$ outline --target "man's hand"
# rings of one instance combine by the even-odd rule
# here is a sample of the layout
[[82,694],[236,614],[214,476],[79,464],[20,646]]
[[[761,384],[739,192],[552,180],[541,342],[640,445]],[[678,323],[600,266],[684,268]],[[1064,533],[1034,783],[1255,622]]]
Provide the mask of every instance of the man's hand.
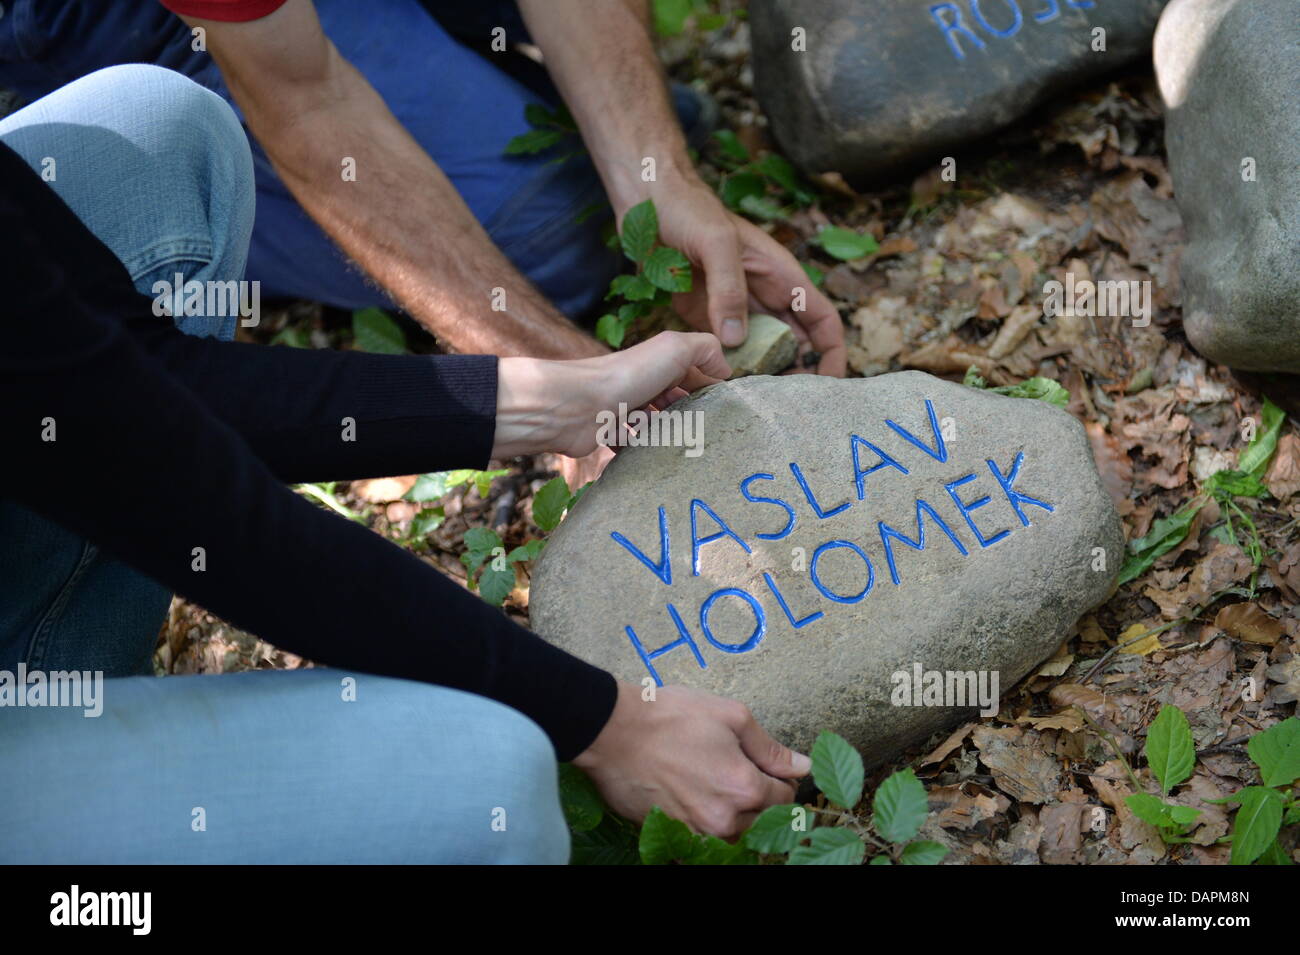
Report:
[[709,334],[666,332],[627,350],[598,358],[558,361],[513,357],[501,359],[498,368],[498,389],[496,427],[492,457],[496,459],[552,451],[580,459],[598,449],[599,411],[616,411],[621,403],[631,410],[647,407],[661,409],[698,388],[723,380],[731,373],[716,338]]
[[794,787],[789,781],[808,774],[812,761],[778,743],[756,722],[747,707],[737,702],[683,687],[659,687],[652,702],[643,700],[638,686],[620,682],[617,702],[608,723],[590,747],[572,761],[591,777],[612,809],[637,822],[655,805],[699,832],[726,838],[738,836],[765,807],[793,801]]
[[842,320],[831,302],[819,291],[792,254],[759,227],[726,209],[703,181],[690,171],[654,184],[649,196],[655,203],[663,242],[682,251],[696,266],[692,292],[674,296],[674,309],[695,329],[712,331],[728,348],[745,342],[748,315],[753,311],[769,314],[790,324],[800,344],[800,355],[812,350],[819,354],[817,373],[841,377],[846,373],[847,354]]
[[[816,288],[791,254],[759,228],[728,211],[695,172],[667,93],[662,71],[649,33],[648,0],[624,0],[593,4],[588,0],[519,0],[519,7],[553,77],[578,123],[620,224],[627,210],[648,198],[654,200],[664,242],[684,252],[697,266],[693,293],[675,298],[675,307],[694,328],[712,331],[727,347],[744,341],[748,312],[760,310],[789,322],[801,343],[801,352],[819,352],[818,373],[843,377],[847,359],[842,322],[832,304]],[[642,181],[645,159],[655,160],[655,182]],[[804,309],[795,311],[795,288],[804,288]]]

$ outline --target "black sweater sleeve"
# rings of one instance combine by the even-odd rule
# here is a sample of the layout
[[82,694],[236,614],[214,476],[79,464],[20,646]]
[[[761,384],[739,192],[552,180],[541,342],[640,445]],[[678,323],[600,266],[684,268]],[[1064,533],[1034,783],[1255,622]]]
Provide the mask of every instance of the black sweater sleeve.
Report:
[[[495,400],[495,365],[490,358],[470,361],[442,376],[418,402],[412,383],[408,399],[425,410],[417,415],[386,414],[377,391],[387,378],[387,362],[380,358],[349,371],[326,356],[284,348],[260,350],[255,374],[276,377],[276,389],[303,389],[290,425],[256,422],[258,382],[238,360],[205,356],[258,350],[198,340],[164,347],[166,368],[142,349],[118,315],[100,312],[134,296],[124,271],[78,257],[75,272],[58,264],[88,234],[49,189],[8,150],[0,146],[0,315],[0,436],[15,455],[0,472],[0,491],[73,530],[178,592],[285,649],[331,665],[442,684],[491,697],[530,716],[548,733],[561,759],[571,759],[595,738],[611,713],[617,688],[612,676],[551,646],[398,547],[358,525],[317,509],[283,486],[232,425],[248,430],[283,475],[309,470],[336,463],[338,423],[328,420],[315,434],[313,418],[354,406],[393,439],[412,427],[430,444],[423,468],[437,458],[438,423],[448,423],[449,454],[477,446],[486,402]],[[222,422],[187,385],[188,369],[214,362],[194,377],[209,382],[213,404],[241,388],[248,391]],[[106,281],[95,300],[81,294],[90,274]],[[376,457],[358,467],[390,462],[375,441]],[[412,362],[400,363],[414,379],[426,374]],[[112,254],[95,242],[97,256]]]
[[[389,356],[355,352],[315,351],[221,342],[184,335],[168,317],[153,314],[153,300],[136,292],[122,264],[17,155],[0,144],[0,176],[12,198],[26,211],[25,229],[6,235],[13,242],[21,236],[59,254],[59,262],[76,264],[63,272],[69,294],[93,305],[95,313],[116,318],[134,341],[223,421],[239,432],[255,453],[285,482],[352,479],[487,465],[494,438],[497,359],[493,356]],[[343,440],[347,418],[350,440]]]

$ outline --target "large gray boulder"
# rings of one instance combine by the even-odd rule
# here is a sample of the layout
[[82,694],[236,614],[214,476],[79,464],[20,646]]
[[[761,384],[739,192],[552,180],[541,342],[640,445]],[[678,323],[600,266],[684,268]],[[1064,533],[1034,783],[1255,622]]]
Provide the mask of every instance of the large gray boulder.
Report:
[[[755,90],[782,151],[808,173],[836,172],[857,181],[903,165],[947,155],[953,148],[1014,121],[1058,89],[1114,69],[1148,53],[1153,30],[1165,0],[894,0],[867,4],[859,0],[751,0],[750,13]],[[1105,29],[1105,52],[1094,49],[1094,29]],[[801,28],[807,49],[796,49]]]
[[757,376],[720,384],[669,408],[670,415],[693,415],[703,441],[691,448],[661,445],[626,448],[556,530],[537,566],[530,595],[531,624],[544,637],[628,681],[689,685],[742,700],[778,739],[805,749],[823,728],[840,732],[875,763],[971,714],[974,698],[912,696],[915,674],[973,673],[981,686],[1005,691],[1057,648],[1082,614],[1108,597],[1122,558],[1123,541],[1117,516],[1099,479],[1083,429],[1068,413],[1040,401],[1002,397],[913,371],[865,379]]
[[1247,371],[1300,373],[1300,3],[1295,0],[1173,0],[1162,17],[1155,40],[1155,63],[1167,114],[1166,139],[1170,168],[1188,239],[1182,262],[1185,331],[1193,345],[1208,358]]

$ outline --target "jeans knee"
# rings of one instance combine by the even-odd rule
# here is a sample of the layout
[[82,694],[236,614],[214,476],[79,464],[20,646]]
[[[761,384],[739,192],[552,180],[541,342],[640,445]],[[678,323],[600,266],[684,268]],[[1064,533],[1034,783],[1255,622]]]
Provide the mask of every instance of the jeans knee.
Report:
[[248,138],[234,109],[221,96],[180,73],[156,65],[138,63],[106,67],[77,81],[103,90],[105,96],[128,104],[148,117],[146,149],[165,160],[165,164],[206,189],[220,209],[221,215],[233,217],[235,227],[251,232],[254,201],[254,170]]
[[486,845],[488,862],[534,864],[567,864],[570,852],[571,836],[559,801],[558,768],[554,750],[548,737],[531,719],[503,705],[484,700],[495,712],[490,715],[490,736],[486,741],[478,769],[484,793],[493,793],[496,804],[488,808],[494,821],[492,837]]

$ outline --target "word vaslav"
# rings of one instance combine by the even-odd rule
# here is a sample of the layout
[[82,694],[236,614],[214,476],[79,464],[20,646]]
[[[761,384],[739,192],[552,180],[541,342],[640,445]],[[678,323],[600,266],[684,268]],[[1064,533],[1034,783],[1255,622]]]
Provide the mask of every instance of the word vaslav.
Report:
[[[879,543],[891,586],[901,586],[904,579],[896,558],[899,545],[921,552],[937,540],[939,546],[950,546],[962,557],[997,545],[1011,536],[1016,520],[1022,528],[1032,526],[1026,508],[1052,514],[1057,506],[1018,491],[1015,486],[1026,464],[1023,450],[1005,466],[989,457],[965,474],[937,488],[932,500],[918,497],[913,504],[915,528],[902,529],[881,519],[868,526]],[[925,402],[931,435],[925,441],[890,419],[883,422],[894,434],[889,450],[855,433],[848,434],[845,449],[852,459],[853,496],[831,507],[824,506],[796,461],[787,465],[795,490],[818,522],[839,515],[867,497],[869,483],[886,479],[890,470],[906,475],[928,458],[943,464],[950,456],[931,400]],[[827,610],[815,609],[801,617],[770,573],[762,573],[766,589],[760,596],[738,586],[723,587],[706,596],[694,616],[703,639],[719,651],[735,654],[751,652],[761,644],[768,631],[769,609],[780,612],[795,631],[824,619]],[[817,546],[808,564],[808,577],[821,599],[833,604],[855,604],[867,599],[876,585],[877,567],[861,544],[842,538],[831,538]],[[734,531],[719,509],[697,496],[689,504],[690,576],[700,576],[702,550],[709,546],[735,546],[752,555],[754,546]],[[631,646],[657,684],[664,685],[652,661],[678,648],[691,651],[700,669],[709,666],[679,607],[669,598],[665,610],[678,638],[651,650],[631,624],[623,627]],[[737,491],[743,503],[779,509],[784,515],[784,526],[752,536],[759,541],[779,541],[792,534],[799,520],[799,511],[787,499],[755,493],[777,483],[776,474],[758,471],[740,480]],[[611,532],[611,539],[669,588],[674,584],[672,541],[666,507],[658,506],[659,556],[655,561],[620,531]],[[718,639],[709,622],[714,606],[728,598],[742,602],[752,612],[755,624],[747,639],[735,644]],[[863,584],[856,593],[837,593],[823,582],[818,566],[825,555],[841,550],[856,556],[863,565]],[[995,495],[1006,503],[1005,526],[990,532],[992,511],[979,515],[984,527],[977,523],[975,512],[993,503]],[[969,547],[958,530],[962,524],[974,542]],[[815,600],[805,589],[801,597]],[[978,496],[981,487],[991,492]]]

